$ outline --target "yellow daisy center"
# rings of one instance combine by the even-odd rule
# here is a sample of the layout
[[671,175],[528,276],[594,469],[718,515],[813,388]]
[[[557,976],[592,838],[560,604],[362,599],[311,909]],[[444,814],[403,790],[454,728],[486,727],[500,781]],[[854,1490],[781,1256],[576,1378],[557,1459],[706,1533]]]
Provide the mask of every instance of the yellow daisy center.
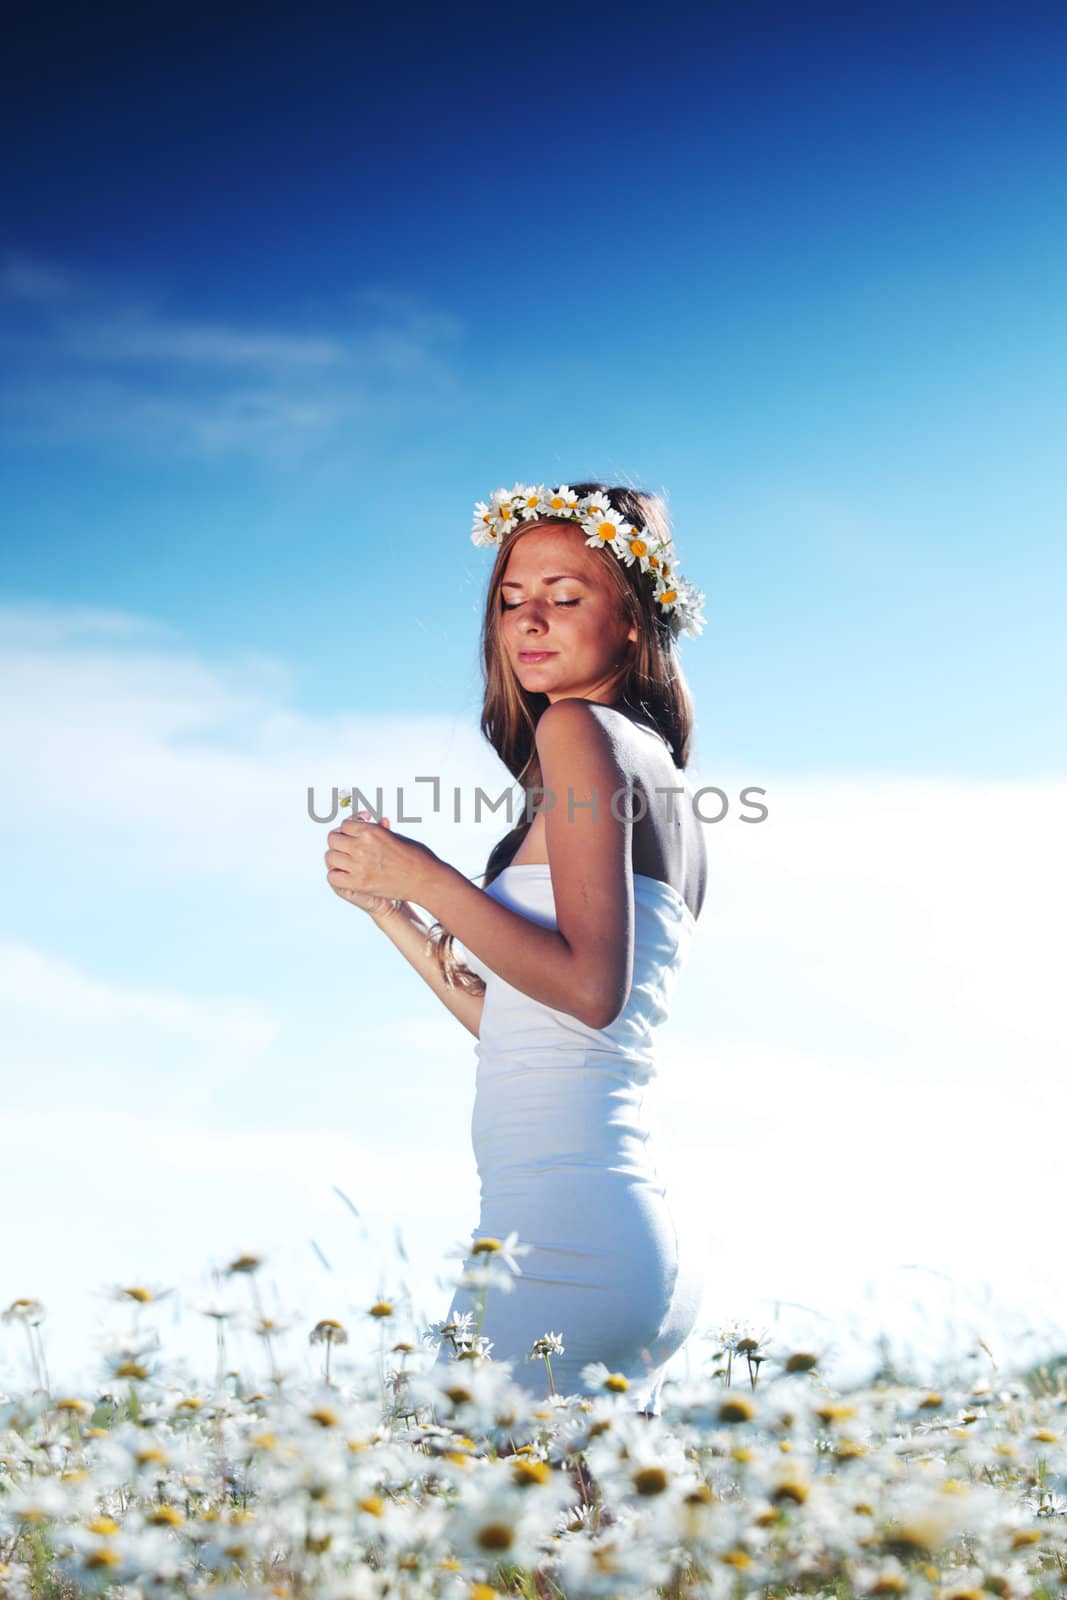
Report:
[[751,1565],[751,1557],[746,1551],[738,1547],[724,1551],[720,1558],[723,1563],[740,1569],[744,1569]]
[[119,1553],[110,1547],[104,1546],[90,1552],[85,1559],[85,1566],[91,1570],[118,1566],[122,1560]]
[[723,1401],[718,1410],[718,1419],[723,1422],[732,1423],[752,1420],[755,1414],[753,1406],[742,1395],[734,1398]]
[[634,1487],[639,1495],[650,1497],[657,1495],[665,1491],[670,1483],[667,1474],[660,1466],[650,1466],[641,1469],[633,1476]]
[[491,1523],[484,1526],[479,1530],[476,1541],[481,1548],[488,1551],[507,1550],[513,1542],[513,1530],[505,1523]]

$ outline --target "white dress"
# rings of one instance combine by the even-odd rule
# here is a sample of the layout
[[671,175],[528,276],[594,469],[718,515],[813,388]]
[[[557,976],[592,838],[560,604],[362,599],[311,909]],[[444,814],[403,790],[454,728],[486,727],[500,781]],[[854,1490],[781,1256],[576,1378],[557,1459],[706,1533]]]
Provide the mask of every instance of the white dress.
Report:
[[[704,1282],[697,1258],[679,1234],[657,1162],[656,1134],[644,1108],[644,1087],[656,1074],[652,1032],[667,1016],[674,981],[687,956],[696,921],[681,894],[666,882],[634,873],[635,943],[632,987],[625,1009],[608,1028],[596,1029],[524,995],[466,950],[464,959],[487,983],[479,1037],[472,1140],[481,1183],[481,1218],[470,1240],[515,1234],[533,1249],[516,1259],[521,1271],[510,1292],[491,1288],[481,1333],[493,1342],[490,1356],[511,1362],[513,1381],[541,1397],[548,1392],[544,1360],[524,1360],[534,1341],[550,1331],[562,1335],[564,1355],[550,1357],[555,1390],[561,1395],[593,1392],[579,1376],[585,1364],[598,1361],[629,1379],[627,1402],[656,1415],[665,1366],[695,1328]],[[544,926],[557,927],[550,869],[546,862],[507,866],[485,890],[503,905]],[[476,1291],[456,1289],[448,1316],[472,1310],[476,1327],[480,1301]],[[453,1347],[443,1339],[436,1362],[449,1359]]]

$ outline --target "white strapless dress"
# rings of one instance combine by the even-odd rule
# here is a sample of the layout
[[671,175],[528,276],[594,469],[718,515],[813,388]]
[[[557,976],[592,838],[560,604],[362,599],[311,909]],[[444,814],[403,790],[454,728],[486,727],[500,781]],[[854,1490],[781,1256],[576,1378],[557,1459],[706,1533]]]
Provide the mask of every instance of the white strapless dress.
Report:
[[[696,921],[679,891],[656,878],[634,874],[635,944],[632,988],[625,1009],[608,1028],[594,1029],[521,993],[467,951],[464,959],[487,983],[479,1038],[472,1138],[481,1184],[481,1213],[471,1240],[515,1234],[531,1251],[517,1258],[521,1271],[511,1292],[491,1288],[481,1334],[492,1341],[491,1358],[511,1361],[514,1382],[541,1397],[548,1392],[544,1360],[524,1360],[534,1341],[550,1331],[561,1335],[565,1354],[549,1358],[558,1394],[591,1393],[579,1374],[587,1363],[599,1361],[629,1379],[628,1403],[657,1415],[665,1367],[695,1327],[703,1291],[703,1271],[677,1226],[657,1159],[656,1133],[645,1112],[644,1088],[656,1074],[652,1032],[667,1016],[675,978],[688,953]],[[527,863],[507,867],[485,890],[504,905],[543,926],[557,927],[549,864]],[[457,1289],[448,1314],[480,1310],[477,1292]],[[448,1360],[452,1346],[443,1339],[436,1361]]]

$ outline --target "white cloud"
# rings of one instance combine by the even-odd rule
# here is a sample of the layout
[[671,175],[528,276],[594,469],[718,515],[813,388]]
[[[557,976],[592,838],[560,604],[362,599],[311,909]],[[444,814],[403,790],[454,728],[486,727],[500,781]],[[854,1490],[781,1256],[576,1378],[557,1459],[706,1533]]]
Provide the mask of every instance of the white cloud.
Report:
[[209,368],[247,368],[280,374],[286,371],[318,370],[346,365],[350,358],[342,342],[335,337],[282,333],[167,318],[149,307],[127,306],[77,319],[69,318],[58,325],[56,335],[66,354],[108,365],[150,361],[177,362]]
[[0,260],[0,297],[27,302],[50,302],[64,300],[71,292],[72,285],[69,274],[55,265],[22,252],[8,250]]
[[0,299],[18,306],[18,317],[0,331],[6,354],[0,409],[13,439],[109,441],[208,459],[239,453],[290,464],[348,430],[370,429],[457,402],[462,387],[453,357],[463,329],[458,319],[410,295],[369,287],[324,310],[317,329],[252,326],[171,311],[133,287],[115,288],[71,273],[62,266],[10,252],[0,266]]
[[461,338],[465,329],[461,319],[452,314],[429,307],[415,295],[392,286],[376,285],[356,289],[351,298],[354,305],[376,311],[408,327],[409,331],[426,344],[456,344]]
[[201,1000],[171,991],[103,981],[82,966],[46,953],[18,940],[0,939],[0,1005],[13,1011],[35,1013],[71,1028],[113,1028],[135,1023],[184,1037],[214,1052],[242,1062],[265,1051],[276,1036],[277,1025],[265,1007],[250,1002]]
[[62,647],[71,647],[101,639],[116,649],[124,639],[133,638],[146,643],[154,639],[167,642],[173,647],[180,641],[179,631],[157,618],[93,606],[54,603],[41,599],[31,599],[12,605],[0,604],[0,649],[33,648],[43,653]]
[[163,445],[170,454],[209,460],[230,454],[251,455],[278,462],[299,461],[308,450],[335,437],[344,426],[366,414],[367,399],[355,386],[330,392],[317,383],[304,392],[294,387],[243,384],[182,394],[164,378],[155,389],[117,377],[70,372],[60,379],[28,375],[0,390],[0,408],[10,437],[48,443],[109,441],[151,450]]
[[[370,794],[380,786],[393,819],[397,785],[407,785],[406,815],[418,808],[431,819],[424,837],[479,869],[503,823],[450,825],[447,810],[449,785],[460,784],[472,798],[475,781],[496,796],[511,780],[476,730],[440,719],[376,715],[299,716],[288,705],[294,679],[286,664],[247,651],[210,665],[176,644],[149,635],[139,649],[128,618],[79,612],[77,623],[39,606],[21,623],[17,609],[0,614],[0,700],[6,735],[0,754],[0,821],[42,842],[51,827],[77,818],[82,828],[73,875],[98,871],[101,853],[133,870],[139,848],[153,847],[152,871],[168,880],[196,869],[262,886],[265,853],[275,874],[306,873],[321,860],[328,830],[307,816],[307,790],[314,786],[318,805],[328,802],[330,789],[356,784]],[[429,788],[412,782],[421,773],[441,774],[446,799],[436,821],[427,807]],[[107,640],[112,626],[119,648]]]

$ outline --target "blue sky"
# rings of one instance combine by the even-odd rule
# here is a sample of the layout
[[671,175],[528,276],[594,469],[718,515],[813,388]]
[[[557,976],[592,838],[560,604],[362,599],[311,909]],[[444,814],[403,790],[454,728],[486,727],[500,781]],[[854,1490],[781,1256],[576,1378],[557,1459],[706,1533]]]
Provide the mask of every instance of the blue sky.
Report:
[[[225,25],[116,9],[13,37],[4,129],[20,160],[6,174],[0,249],[0,434],[7,892],[0,926],[19,1150],[30,1174],[46,1124],[70,1155],[0,1297],[35,1291],[59,1307],[111,1272],[194,1273],[207,1245],[173,1206],[113,1234],[114,1195],[90,1161],[122,1124],[153,1172],[174,1126],[173,1191],[204,1206],[216,1148],[247,1176],[213,1195],[250,1246],[270,1173],[308,1174],[262,1226],[296,1276],[313,1232],[349,1224],[320,1175],[351,1189],[351,1163],[376,1153],[382,1222],[404,1213],[427,1285],[438,1253],[475,1223],[468,1038],[323,884],[320,834],[302,812],[307,783],[409,781],[429,760],[500,786],[501,768],[478,740],[478,627],[489,558],[468,543],[472,503],[512,481],[627,480],[668,494],[683,571],[707,593],[705,634],[681,647],[698,714],[694,772],[729,789],[764,784],[773,810],[765,829],[717,828],[700,966],[663,1038],[664,1110],[692,1173],[707,1172],[707,1146],[691,1136],[693,1097],[738,1132],[721,1159],[734,1178],[767,1171],[767,1129],[746,1120],[749,1072],[781,1088],[805,1079],[842,1131],[857,1075],[880,1106],[910,1072],[925,1104],[942,1096],[946,1135],[980,1081],[993,1162],[1023,1047],[1032,1081],[1054,1090],[1061,1051],[1048,957],[1063,786],[1064,372],[1064,15],[1057,7],[810,9],[739,6],[658,10],[480,9],[359,21],[346,8],[227,12]],[[785,1243],[730,1257],[726,1219],[710,1238],[708,1319],[783,1295]],[[994,1211],[962,1215],[933,1251],[944,1270],[1013,1270],[988,1244]],[[473,874],[495,835],[436,823],[417,834]],[[799,1262],[791,1299],[840,1277],[824,1229]],[[886,1271],[922,1254],[928,1209],[882,1241]],[[775,1157],[804,1176],[803,1101],[782,1118]],[[847,1147],[871,1171],[874,1133],[856,1109]],[[886,1161],[903,1160],[904,1113],[881,1132]],[[433,1206],[413,1197],[418,1171],[436,1173]],[[422,1098],[390,1098],[405,1071]],[[72,1256],[72,1208],[87,1236]]]

